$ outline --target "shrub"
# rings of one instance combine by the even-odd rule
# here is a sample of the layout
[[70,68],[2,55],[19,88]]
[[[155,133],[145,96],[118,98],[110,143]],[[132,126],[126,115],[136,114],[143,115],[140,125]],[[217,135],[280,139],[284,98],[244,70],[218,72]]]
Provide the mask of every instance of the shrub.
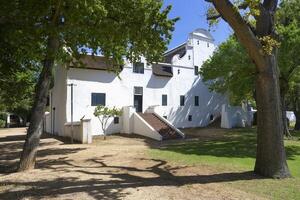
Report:
[[4,128],[6,124],[6,121],[1,119],[0,120],[0,128]]

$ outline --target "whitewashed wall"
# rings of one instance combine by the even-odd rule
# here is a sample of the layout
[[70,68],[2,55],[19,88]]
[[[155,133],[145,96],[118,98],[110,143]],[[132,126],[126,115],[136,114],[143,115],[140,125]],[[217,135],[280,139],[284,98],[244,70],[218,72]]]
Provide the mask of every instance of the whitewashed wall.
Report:
[[[202,81],[200,76],[194,74],[194,65],[201,66],[203,61],[207,59],[212,53],[215,48],[211,40],[204,38],[206,36],[201,33],[199,34],[190,34],[189,39],[188,52],[180,59],[174,59],[173,68],[174,77],[164,77],[153,75],[151,67],[145,65],[144,74],[139,74],[133,73],[132,64],[127,63],[120,75],[120,80],[115,74],[100,70],[71,68],[67,71],[62,69],[57,69],[56,81],[53,90],[53,104],[56,108],[56,114],[55,131],[63,134],[64,124],[71,121],[70,105],[71,101],[70,88],[65,85],[74,83],[74,121],[79,121],[83,118],[87,119],[91,118],[92,134],[95,135],[102,134],[99,120],[93,114],[95,107],[91,105],[91,93],[106,93],[106,106],[121,108],[125,106],[133,106],[133,102],[134,96],[133,91],[135,86],[143,87],[143,112],[150,106],[162,104],[162,94],[168,95],[168,106],[160,106],[157,110],[161,116],[167,116],[168,120],[174,124],[177,128],[196,127],[203,127],[208,125],[211,115],[219,115],[221,111],[222,105],[227,103],[226,97],[215,93],[211,93]],[[107,133],[116,133],[122,131],[122,117],[120,117],[120,124],[114,124],[112,118],[108,124]],[[180,95],[185,95],[185,106],[180,106]],[[194,106],[194,97],[199,95],[199,106]],[[188,115],[192,115],[192,121],[188,121]],[[210,43],[209,47],[206,43]]]

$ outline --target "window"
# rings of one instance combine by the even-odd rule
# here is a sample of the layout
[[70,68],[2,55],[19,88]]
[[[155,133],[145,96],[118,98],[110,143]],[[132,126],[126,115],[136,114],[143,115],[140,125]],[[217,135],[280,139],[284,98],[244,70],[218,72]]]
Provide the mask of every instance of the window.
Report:
[[180,97],[180,106],[184,106],[185,102],[185,97],[186,96],[182,95]]
[[162,95],[162,106],[167,106],[167,95]]
[[177,70],[178,74],[180,74],[180,69]]
[[194,73],[197,77],[199,75],[199,71],[198,66],[194,66]]
[[195,96],[195,106],[199,106],[199,96]]
[[192,115],[188,115],[188,121],[192,121]]
[[188,57],[188,60],[192,59],[191,58],[190,54]]
[[114,124],[119,124],[119,117],[114,117]]
[[135,73],[144,74],[144,63],[138,62],[137,63],[133,63],[133,72]]
[[167,119],[167,116],[162,116],[166,119]]
[[92,93],[91,96],[91,105],[94,106],[101,105],[105,106],[106,102],[106,94],[104,93]]
[[208,42],[207,45],[208,48],[210,46]]
[[197,42],[197,45],[199,45],[199,39]]
[[210,121],[211,121],[215,118],[214,117],[211,113],[210,117]]
[[143,95],[143,87],[136,87],[135,85],[134,90],[134,95]]

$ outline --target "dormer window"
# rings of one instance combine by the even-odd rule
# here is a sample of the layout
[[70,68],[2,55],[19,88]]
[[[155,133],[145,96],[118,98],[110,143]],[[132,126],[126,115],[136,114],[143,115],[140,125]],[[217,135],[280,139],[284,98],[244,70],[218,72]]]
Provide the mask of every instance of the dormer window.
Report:
[[133,73],[144,74],[144,63],[138,62],[137,63],[133,63]]

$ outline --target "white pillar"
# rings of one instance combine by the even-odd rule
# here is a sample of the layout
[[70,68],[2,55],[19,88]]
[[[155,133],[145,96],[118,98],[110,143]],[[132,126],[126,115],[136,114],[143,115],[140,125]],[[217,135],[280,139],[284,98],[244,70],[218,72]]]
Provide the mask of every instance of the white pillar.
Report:
[[81,127],[82,141],[80,141],[84,144],[88,144],[92,143],[92,132],[91,123],[91,119],[82,119],[81,122]]
[[129,134],[133,133],[133,113],[137,112],[136,111],[136,109],[132,106],[125,106],[127,107],[123,107],[123,111],[122,115],[123,119],[123,125],[122,132],[125,133]]

